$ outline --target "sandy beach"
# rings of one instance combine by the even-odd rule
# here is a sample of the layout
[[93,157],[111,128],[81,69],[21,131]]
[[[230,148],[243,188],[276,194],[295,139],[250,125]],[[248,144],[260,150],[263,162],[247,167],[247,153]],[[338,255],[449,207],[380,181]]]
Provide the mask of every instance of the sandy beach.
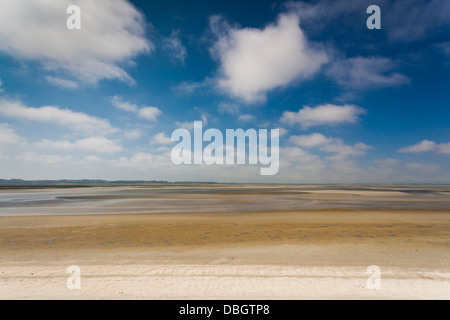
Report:
[[[176,186],[52,189],[0,190],[0,299],[450,299],[450,188],[445,186],[299,186],[214,185],[210,186]],[[77,265],[80,271],[80,289],[67,288],[68,266]],[[378,289],[370,287],[371,273],[367,270],[372,265],[380,269]]]

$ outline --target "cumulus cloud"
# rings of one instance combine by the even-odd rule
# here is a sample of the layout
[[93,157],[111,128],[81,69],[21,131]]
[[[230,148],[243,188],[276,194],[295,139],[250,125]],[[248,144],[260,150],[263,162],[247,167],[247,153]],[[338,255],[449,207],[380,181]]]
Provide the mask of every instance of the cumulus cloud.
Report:
[[117,108],[124,111],[134,113],[138,115],[140,117],[147,120],[152,121],[156,121],[157,118],[162,112],[159,108],[151,106],[147,107],[143,107],[139,108],[138,106],[127,101],[122,100],[122,98],[118,96],[113,96],[111,99],[111,103]]
[[69,109],[62,109],[56,106],[45,106],[37,108],[24,106],[20,101],[12,101],[4,99],[0,99],[0,114],[7,117],[30,121],[52,123],[58,125],[67,127],[75,131],[90,132],[94,132],[106,134],[115,132],[118,130],[111,126],[107,120],[88,115],[81,112],[76,112]]
[[323,169],[325,165],[319,156],[310,153],[301,148],[295,146],[293,147],[286,147],[280,149],[280,159],[282,160],[282,164],[292,166],[301,165],[304,170],[306,165],[309,170],[314,169],[316,170]]
[[399,152],[404,153],[420,153],[427,152],[431,151],[443,154],[450,154],[450,142],[448,143],[443,143],[439,144],[433,141],[427,140],[426,139],[414,145],[407,147],[399,149]]
[[[43,0],[39,1],[29,0],[0,0],[0,51],[23,61],[40,62],[46,71],[53,75],[62,73],[72,78],[65,81],[78,81],[90,84],[94,84],[103,79],[117,79],[131,83],[135,82],[121,66],[129,63],[138,54],[151,52],[153,46],[145,37],[145,18],[128,0],[113,0],[101,1],[79,0],[75,2],[81,9],[81,30],[69,30],[66,26],[66,21],[69,16],[66,12],[68,6],[74,4],[72,0]],[[50,82],[68,87],[69,83],[56,78],[47,78]]]
[[156,144],[164,145],[167,144],[171,144],[173,143],[170,137],[164,132],[160,132],[152,137],[151,142],[151,143]]
[[290,141],[299,146],[308,148],[310,147],[314,147],[323,145],[329,142],[329,139],[324,136],[323,134],[317,133],[312,133],[314,134],[306,135],[292,136],[290,137]]
[[296,145],[306,148],[319,148],[320,152],[321,151],[334,154],[332,156],[326,157],[330,160],[340,160],[345,159],[349,157],[354,156],[364,155],[368,149],[372,148],[364,143],[359,142],[352,145],[345,144],[341,138],[326,137],[322,134],[318,133],[311,133],[313,134],[305,135],[292,136],[288,139]]
[[139,109],[138,113],[140,117],[150,121],[156,121],[157,118],[162,112],[159,108],[155,107],[143,107]]
[[355,123],[358,119],[359,115],[366,113],[366,110],[355,105],[344,105],[340,106],[331,104],[324,104],[313,108],[311,107],[305,106],[297,112],[285,111],[280,119],[281,122],[290,125],[300,124],[304,128],[321,125],[331,125],[343,123]]
[[263,29],[247,28],[234,28],[225,23],[217,16],[212,17],[210,21],[211,28],[218,38],[211,51],[213,55],[220,63],[219,77],[216,84],[221,90],[248,103],[261,102],[265,101],[267,92],[278,87],[283,87],[298,79],[305,79],[313,76],[328,59],[326,53],[309,42],[299,25],[299,17],[293,14],[281,14],[275,24],[270,24]]

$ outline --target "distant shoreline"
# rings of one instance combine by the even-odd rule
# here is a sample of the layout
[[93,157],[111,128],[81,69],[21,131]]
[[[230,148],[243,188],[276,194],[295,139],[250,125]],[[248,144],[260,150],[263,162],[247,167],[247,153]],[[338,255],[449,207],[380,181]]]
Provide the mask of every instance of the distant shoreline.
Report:
[[156,180],[112,180],[90,179],[84,179],[38,180],[6,179],[0,179],[0,190],[5,189],[45,188],[71,188],[94,187],[147,186],[153,186],[168,185],[172,186],[181,185],[229,185],[233,186],[244,185],[269,185],[280,186],[284,185],[289,186],[337,186],[367,186],[426,186],[450,186],[450,183],[266,183],[244,182],[237,183],[206,181],[178,181]]

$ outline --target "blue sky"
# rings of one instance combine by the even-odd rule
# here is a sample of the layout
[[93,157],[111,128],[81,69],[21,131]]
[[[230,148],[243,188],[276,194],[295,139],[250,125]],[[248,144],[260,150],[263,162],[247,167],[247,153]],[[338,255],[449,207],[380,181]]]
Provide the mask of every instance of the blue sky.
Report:
[[[189,1],[64,0],[58,1],[0,0],[0,178],[45,179],[131,179],[183,181],[321,183],[450,183],[450,4],[447,0],[375,1]],[[174,144],[169,138],[176,128],[191,128],[194,120],[203,121],[204,128],[231,129],[280,129],[280,170],[275,176],[261,176],[256,165],[173,165],[169,157]],[[66,8],[73,3],[81,8],[81,30],[68,30]],[[368,29],[366,8],[373,3],[381,8],[381,29]]]

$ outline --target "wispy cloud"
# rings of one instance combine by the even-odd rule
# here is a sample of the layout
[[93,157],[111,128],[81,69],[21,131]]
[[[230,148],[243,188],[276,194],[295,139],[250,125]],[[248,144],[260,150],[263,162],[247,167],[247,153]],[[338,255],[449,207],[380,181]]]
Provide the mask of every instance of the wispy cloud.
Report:
[[51,141],[47,139],[43,139],[35,145],[40,148],[51,148],[67,150],[86,150],[91,152],[106,153],[116,153],[122,151],[122,147],[117,143],[110,140],[106,138],[96,136],[98,137],[91,137],[83,139],[78,140],[74,142],[66,141]]
[[167,52],[174,60],[182,64],[184,64],[185,60],[188,56],[186,47],[182,44],[179,34],[180,34],[180,30],[172,30],[172,32],[170,36],[162,39],[162,49]]
[[113,96],[110,100],[112,104],[120,110],[137,114],[141,118],[151,121],[156,121],[157,117],[163,113],[159,108],[152,106],[139,107],[136,105],[127,101],[124,101],[121,97],[117,96]]
[[24,152],[16,157],[16,160],[36,163],[37,162],[41,162],[50,165],[61,164],[65,164],[69,161],[72,160],[72,156],[69,155],[65,156],[58,155],[52,154],[39,154],[32,152]]
[[65,109],[55,106],[45,106],[37,108],[24,106],[20,101],[13,101],[4,99],[0,99],[0,114],[7,117],[23,120],[50,123],[67,127],[72,130],[76,131],[107,134],[113,133],[118,131],[118,129],[112,127],[107,120],[88,115],[81,112],[76,112],[69,109]]
[[248,122],[253,120],[256,118],[253,115],[249,114],[242,114],[241,116],[240,114],[237,120],[241,122]]
[[124,101],[121,97],[117,96],[113,96],[111,99],[112,104],[119,109],[123,111],[136,113],[139,109],[138,106],[127,101]]
[[51,76],[47,76],[46,79],[48,82],[55,86],[65,89],[77,89],[79,86],[77,82],[75,81],[64,79],[57,77]]
[[392,71],[395,66],[392,60],[380,57],[356,57],[347,59],[338,60],[330,64],[326,72],[328,76],[341,86],[348,90],[352,90],[373,89],[382,87],[397,86],[410,83],[410,79],[404,75]]
[[[422,39],[428,36],[446,32],[447,28],[450,24],[450,3],[446,0],[421,0],[399,1],[379,0],[375,3],[382,9],[382,28],[387,34],[390,41],[403,43],[415,41]],[[321,0],[313,2],[305,1],[289,1],[285,3],[287,8],[299,15],[301,22],[311,30],[319,30],[322,32],[326,27],[334,28],[336,20],[344,28],[356,28],[361,25],[364,25],[367,16],[362,14],[369,5],[374,4],[373,1],[355,0],[338,1],[334,0]]]

